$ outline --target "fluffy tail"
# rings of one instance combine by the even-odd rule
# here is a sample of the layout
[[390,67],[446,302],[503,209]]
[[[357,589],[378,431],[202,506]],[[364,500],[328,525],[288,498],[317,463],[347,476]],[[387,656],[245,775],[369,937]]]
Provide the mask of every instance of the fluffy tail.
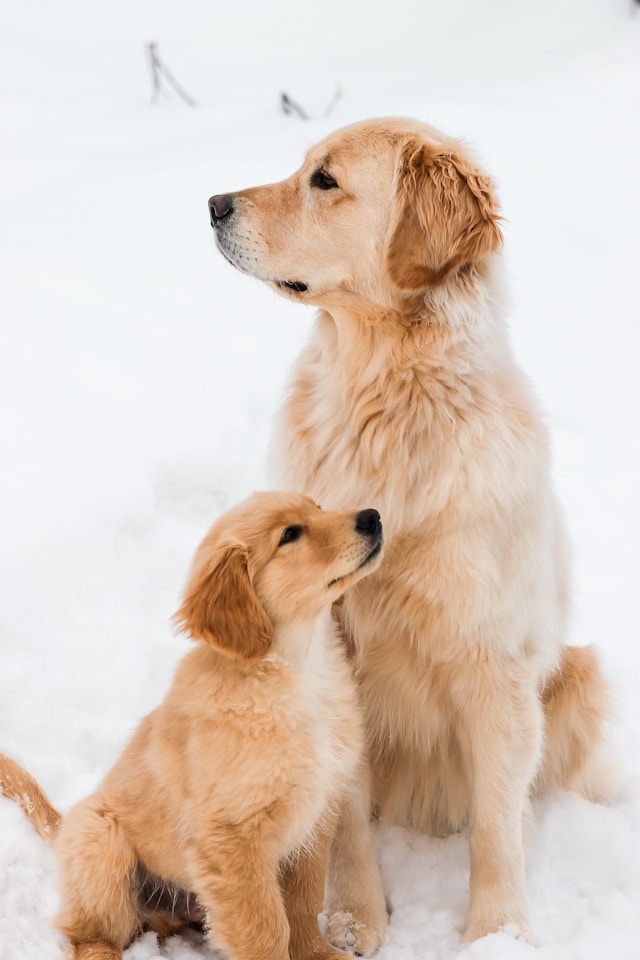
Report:
[[58,833],[62,818],[56,809],[52,807],[47,798],[35,780],[16,762],[0,753],[0,792],[20,805],[39,833],[50,844]]
[[542,768],[536,786],[538,791],[552,786],[578,791],[593,801],[606,801],[612,799],[618,787],[618,772],[605,740],[605,726],[611,715],[611,695],[602,673],[595,650],[592,646],[582,647],[567,646],[563,650],[558,670],[548,678],[542,693],[545,716],[545,743]]

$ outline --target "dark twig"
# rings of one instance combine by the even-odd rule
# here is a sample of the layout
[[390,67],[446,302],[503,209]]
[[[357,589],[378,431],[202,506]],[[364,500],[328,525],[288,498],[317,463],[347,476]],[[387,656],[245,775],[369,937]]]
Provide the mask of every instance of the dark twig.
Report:
[[[305,121],[312,119],[302,107],[285,92],[282,92],[280,96],[280,102],[283,112],[288,115],[296,114],[301,119]],[[338,86],[330,102],[321,116],[327,117],[331,114],[342,95],[342,89]]]
[[162,77],[187,104],[192,107],[197,106],[196,102],[179,84],[158,55],[157,47],[157,43],[149,43],[146,48],[147,52],[147,57],[152,78],[152,103],[156,103],[161,91],[162,81]]
[[281,92],[281,106],[284,113],[288,115],[295,113],[303,120],[308,120],[309,118],[303,109],[284,92]]

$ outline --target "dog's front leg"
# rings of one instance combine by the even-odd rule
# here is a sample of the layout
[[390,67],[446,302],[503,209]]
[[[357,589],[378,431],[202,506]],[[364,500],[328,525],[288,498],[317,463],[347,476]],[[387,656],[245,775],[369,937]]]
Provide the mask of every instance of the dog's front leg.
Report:
[[523,820],[528,803],[530,786],[539,762],[542,737],[542,711],[531,676],[508,676],[505,664],[501,664],[495,672],[485,665],[470,667],[477,675],[465,684],[463,675],[456,678],[457,705],[462,717],[462,741],[471,789],[471,804],[469,830],[470,856],[470,903],[464,939],[470,941],[503,928],[517,936],[528,938],[524,861]]
[[199,844],[193,875],[193,887],[207,914],[209,940],[214,948],[222,948],[235,960],[289,960],[289,928],[278,880],[278,860],[257,835],[248,837],[230,829],[224,837],[218,836],[209,849],[206,842]]
[[357,954],[367,957],[372,955],[384,941],[388,918],[381,878],[377,864],[373,833],[371,827],[371,805],[370,772],[367,762],[363,761],[358,772],[356,785],[343,804],[329,858],[327,899],[326,906],[329,940],[340,948],[353,950]]
[[321,934],[318,923],[318,916],[323,906],[329,852],[336,826],[336,815],[326,816],[316,828],[307,847],[293,855],[282,867],[280,882],[290,927],[290,940],[289,949],[292,960],[342,960],[344,954],[330,946]]

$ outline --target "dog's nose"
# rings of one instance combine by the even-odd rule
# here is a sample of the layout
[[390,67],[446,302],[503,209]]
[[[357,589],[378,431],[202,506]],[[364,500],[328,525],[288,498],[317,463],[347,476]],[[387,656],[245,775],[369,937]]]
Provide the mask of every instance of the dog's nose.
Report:
[[234,211],[233,198],[229,195],[214,195],[209,199],[208,203],[210,214],[211,225],[215,227],[218,223],[228,217]]
[[355,527],[358,532],[371,536],[379,535],[382,531],[381,517],[377,510],[373,509],[367,509],[357,513],[355,519]]

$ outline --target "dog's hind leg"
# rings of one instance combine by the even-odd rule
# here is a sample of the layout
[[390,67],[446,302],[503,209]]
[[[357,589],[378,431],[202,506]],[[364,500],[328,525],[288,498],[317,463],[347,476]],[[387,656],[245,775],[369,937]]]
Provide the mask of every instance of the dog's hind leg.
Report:
[[62,899],[63,906],[56,923],[73,944],[75,960],[119,960],[123,949],[139,931],[135,891],[137,861],[136,854],[117,818],[96,794],[75,806],[64,819],[55,845],[59,862]]

